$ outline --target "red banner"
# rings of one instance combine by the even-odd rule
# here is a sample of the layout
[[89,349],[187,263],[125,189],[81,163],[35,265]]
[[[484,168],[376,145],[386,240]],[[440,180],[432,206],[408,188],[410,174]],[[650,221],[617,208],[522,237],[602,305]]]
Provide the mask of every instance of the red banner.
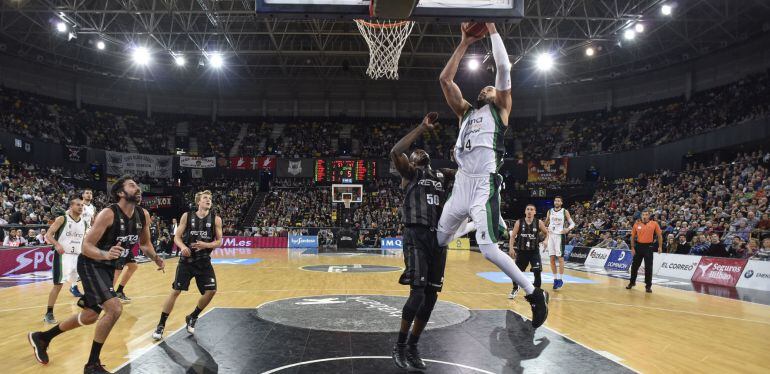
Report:
[[224,236],[221,248],[286,248],[288,245],[288,237],[251,237],[229,236]]
[[230,157],[230,168],[237,170],[254,170],[252,163],[256,163],[254,159],[250,157]]
[[276,167],[276,157],[274,156],[263,156],[257,158],[258,162],[257,168],[255,169],[262,170],[266,170],[275,171]]
[[734,287],[739,280],[744,268],[747,263],[748,259],[737,259],[706,257],[702,257],[695,271],[691,280],[697,282],[725,286]]
[[44,247],[22,247],[10,249],[0,249],[0,275],[5,276],[24,274],[37,271],[51,270],[53,262],[53,252],[50,246]]

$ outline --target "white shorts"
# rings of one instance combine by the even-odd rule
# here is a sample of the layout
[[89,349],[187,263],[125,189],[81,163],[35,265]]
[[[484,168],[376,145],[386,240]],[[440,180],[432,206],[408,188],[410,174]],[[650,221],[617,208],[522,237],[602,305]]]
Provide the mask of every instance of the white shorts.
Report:
[[52,270],[53,276],[53,283],[59,285],[66,281],[66,282],[75,283],[80,279],[77,270],[77,260],[79,255],[75,254],[67,253],[59,255],[58,252],[54,254],[54,258]]
[[553,256],[562,257],[564,250],[565,239],[563,234],[548,234],[546,241],[546,251],[549,256]]
[[466,219],[470,217],[476,229],[476,240],[478,244],[496,244],[507,229],[505,223],[500,214],[500,187],[502,183],[502,176],[495,174],[491,174],[484,176],[471,176],[458,171],[456,175],[454,185],[450,195],[445,204],[438,225],[437,231],[452,238]]

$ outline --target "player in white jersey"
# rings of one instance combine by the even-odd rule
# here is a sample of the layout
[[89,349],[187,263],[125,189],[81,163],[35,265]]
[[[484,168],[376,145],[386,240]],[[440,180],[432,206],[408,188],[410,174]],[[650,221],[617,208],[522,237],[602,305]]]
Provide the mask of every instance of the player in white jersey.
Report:
[[[553,289],[560,289],[563,285],[564,262],[563,255],[564,246],[567,241],[567,234],[576,226],[567,210],[563,208],[563,199],[559,196],[554,197],[554,208],[548,210],[546,222],[549,231],[546,242],[546,251],[549,255],[551,268],[554,278]],[[558,259],[558,269],[557,266],[557,257]]]
[[503,179],[498,173],[505,151],[503,136],[508,126],[508,117],[512,106],[510,69],[511,65],[504,44],[493,23],[487,23],[496,67],[495,87],[487,86],[479,93],[476,108],[463,98],[461,91],[453,80],[465,52],[470,45],[481,38],[465,33],[467,24],[463,24],[462,39],[440,76],[440,83],[447,102],[459,119],[460,131],[454,149],[454,158],[459,166],[451,195],[446,202],[438,224],[437,233],[439,243],[442,247],[448,244],[465,220],[470,217],[476,228],[476,240],[484,257],[496,265],[525,291],[533,312],[532,324],[536,329],[548,318],[547,293],[533,285],[515,264],[511,258],[499,249],[497,242],[507,231],[500,216],[500,189]]
[[90,224],[82,217],[83,203],[80,197],[73,197],[70,201],[69,210],[62,216],[57,217],[46,234],[45,238],[47,243],[53,245],[54,255],[52,272],[53,276],[53,287],[49,294],[47,308],[44,321],[51,324],[57,323],[53,313],[53,309],[64,281],[71,282],[74,286],[79,279],[77,271],[77,260],[82,248],[83,239]]
[[83,212],[82,216],[90,226],[92,224],[96,213],[95,207],[92,203],[93,196],[93,192],[89,187],[83,190],[81,197],[83,202]]

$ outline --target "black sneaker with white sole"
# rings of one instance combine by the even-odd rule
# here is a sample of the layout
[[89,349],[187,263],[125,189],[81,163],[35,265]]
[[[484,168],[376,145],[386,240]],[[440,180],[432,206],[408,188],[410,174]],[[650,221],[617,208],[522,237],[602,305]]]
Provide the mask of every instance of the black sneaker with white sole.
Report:
[[123,292],[119,292],[117,293],[117,297],[121,302],[122,303],[129,303],[131,302],[131,298],[130,298]]
[[408,365],[406,359],[406,344],[396,344],[392,351],[392,357],[395,364],[398,368],[405,369]]
[[28,335],[28,340],[31,345],[33,349],[33,352],[37,361],[42,364],[48,364],[49,360],[47,353],[49,342],[45,340],[40,337],[41,333],[39,332],[30,332]]
[[165,328],[165,326],[163,325],[157,325],[156,330],[153,332],[152,337],[155,341],[158,341],[162,339]]
[[525,299],[530,303],[532,311],[532,324],[533,328],[538,328],[544,323],[547,318],[548,314],[548,306],[549,296],[547,292],[537,287],[532,294],[525,296]]
[[189,315],[185,317],[186,324],[186,328],[189,334],[194,334],[195,330],[195,325],[198,319],[193,317]]
[[425,370],[427,367],[424,362],[421,358],[417,345],[408,345],[406,349],[405,354],[406,361],[410,368],[421,370]]

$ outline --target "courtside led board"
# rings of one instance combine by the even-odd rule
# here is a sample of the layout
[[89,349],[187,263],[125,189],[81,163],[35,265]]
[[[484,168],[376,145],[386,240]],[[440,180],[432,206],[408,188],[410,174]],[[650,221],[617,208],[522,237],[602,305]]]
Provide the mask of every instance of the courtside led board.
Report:
[[[503,22],[517,22],[523,17],[524,0],[421,0],[412,14],[412,19],[423,19],[455,21],[480,21],[485,20]],[[256,0],[256,11],[258,15],[267,16],[297,18],[360,18],[368,16],[370,0]]]

